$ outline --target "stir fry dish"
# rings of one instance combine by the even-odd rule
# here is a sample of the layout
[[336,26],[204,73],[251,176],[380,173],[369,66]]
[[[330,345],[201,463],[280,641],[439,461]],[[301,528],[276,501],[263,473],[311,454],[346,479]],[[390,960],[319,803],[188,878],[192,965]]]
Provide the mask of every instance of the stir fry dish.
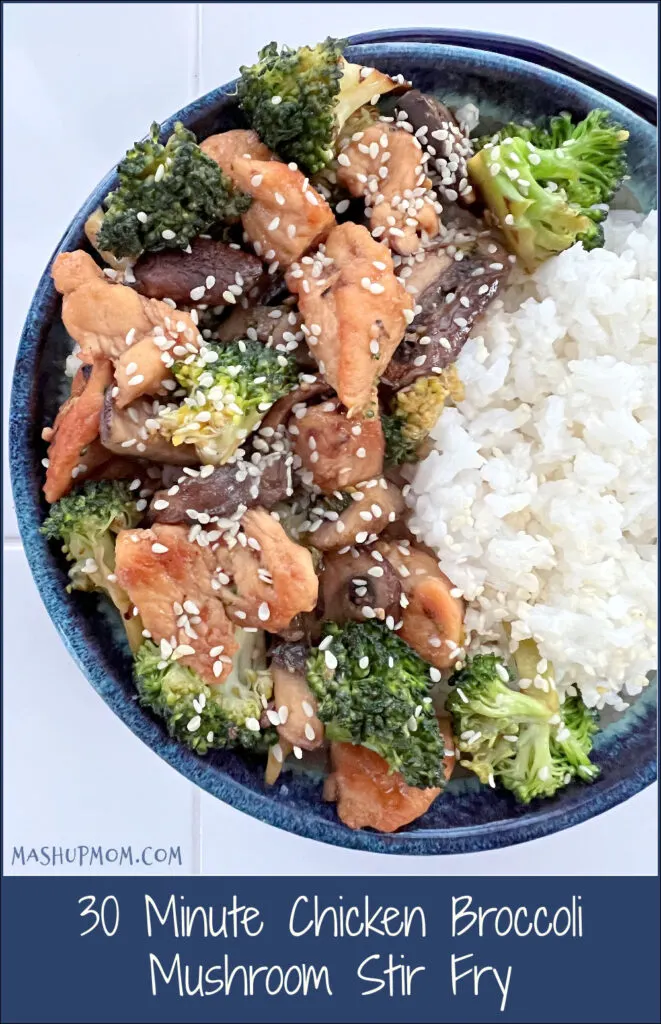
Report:
[[127,633],[139,701],[176,740],[200,756],[233,747],[263,761],[267,786],[277,785],[283,771],[325,768],[324,796],[349,828],[392,831],[414,822],[439,798],[457,766],[525,803],[599,774],[589,757],[598,723],[578,690],[560,686],[536,636],[516,635],[503,614],[500,635],[476,629],[476,600],[419,524],[416,483],[440,442],[439,426],[472,397],[457,360],[514,274],[521,278],[579,242],[585,252],[601,246],[607,206],[624,176],[627,133],[598,109],[581,121],[562,113],[543,124],[507,124],[491,135],[470,137],[475,118],[415,89],[415,83],[346,61],[341,40],[293,50],[270,43],[240,75],[236,100],[245,126],[199,139],[180,122],[166,138],[156,123],[119,163],[116,186],[86,223],[87,248],[58,254],[51,271],[73,350],[66,363],[71,393],[44,432],[45,498],[51,507],[42,532],[64,553],[71,590],[102,594],[114,605]]

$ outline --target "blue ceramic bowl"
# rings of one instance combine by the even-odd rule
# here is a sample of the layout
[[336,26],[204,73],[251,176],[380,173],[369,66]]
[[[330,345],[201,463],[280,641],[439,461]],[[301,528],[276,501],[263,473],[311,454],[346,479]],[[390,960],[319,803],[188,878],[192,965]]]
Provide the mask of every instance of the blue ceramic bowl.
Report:
[[[263,764],[223,751],[201,759],[169,739],[158,722],[136,704],[131,678],[131,663],[121,627],[94,596],[65,593],[65,567],[38,531],[46,510],[41,494],[43,445],[39,438],[43,423],[51,422],[62,395],[62,368],[68,342],[60,320],[58,299],[50,279],[50,264],[38,284],[20,343],[13,382],[10,439],[12,480],[19,524],[28,560],[42,599],[72,656],[103,699],[137,736],[186,777],[220,799],[271,824],[317,840],[377,852],[415,854],[455,853],[482,850],[525,841],[576,824],[617,804],[650,783],[656,776],[656,729],[655,696],[650,688],[621,719],[600,732],[594,755],[603,772],[593,786],[570,786],[555,800],[521,808],[506,794],[485,789],[472,779],[460,779],[412,826],[394,835],[350,831],[337,819],[334,807],[321,801],[322,778],[288,773],[269,791],[262,782]],[[441,45],[427,41],[371,43],[351,47],[349,58],[394,73],[401,72],[423,90],[436,93],[452,106],[472,99],[479,106],[485,131],[503,121],[554,114],[565,108],[580,116],[595,106],[606,107],[629,129],[632,176],[626,202],[645,211],[656,204],[655,171],[656,134],[651,124],[624,106],[582,82],[511,56],[512,42],[503,48],[505,55],[471,47]],[[164,125],[167,132],[179,119],[203,137],[241,124],[229,83],[194,102]],[[115,183],[114,171],[97,187],[72,222],[54,254],[84,245],[83,222]],[[524,57],[526,44],[517,44]]]

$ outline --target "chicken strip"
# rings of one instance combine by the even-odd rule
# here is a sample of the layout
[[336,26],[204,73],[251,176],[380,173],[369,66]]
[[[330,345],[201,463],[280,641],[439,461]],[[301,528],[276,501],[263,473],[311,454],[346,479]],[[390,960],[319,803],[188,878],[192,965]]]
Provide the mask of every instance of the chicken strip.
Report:
[[376,414],[370,418],[349,420],[345,410],[330,407],[333,403],[324,403],[305,410],[302,416],[290,420],[289,431],[294,434],[294,452],[300,459],[303,470],[320,490],[328,494],[376,477],[381,477],[383,466],[385,443],[380,417]]
[[307,341],[323,375],[352,415],[365,411],[373,401],[374,387],[404,335],[407,324],[413,320],[413,300],[394,273],[391,254],[385,246],[375,241],[365,227],[347,221],[330,232],[325,248],[291,268],[287,276],[288,288],[297,295]]
[[292,165],[281,163],[259,140],[255,133],[238,130],[207,138],[201,145],[202,150],[219,164],[237,188],[253,197],[253,202],[242,218],[243,227],[258,256],[268,263],[270,273],[289,266],[311,248],[322,242],[336,222],[333,212],[325,200],[309,183],[303,173]]
[[430,188],[431,184],[423,165],[423,151],[418,139],[408,132],[392,124],[378,122],[362,133],[356,133],[338,156],[337,179],[353,196],[364,196],[373,236],[383,240],[396,252],[402,255],[409,255],[419,250],[423,242],[439,234],[441,208]]
[[286,627],[298,613],[312,611],[317,604],[318,582],[311,554],[307,549],[291,541],[278,521],[262,508],[255,508],[244,513],[241,523],[246,540],[244,544],[236,543],[231,547],[222,544],[214,551],[218,564],[230,581],[222,587],[221,594],[229,615],[240,626],[256,627],[274,633]]
[[379,541],[376,547],[398,572],[408,603],[402,615],[402,624],[398,635],[425,660],[439,669],[449,668],[456,657],[463,640],[464,601],[453,593],[454,588],[452,583],[439,568],[437,560],[430,554],[415,547],[404,541],[397,543]]
[[46,478],[43,489],[47,501],[52,504],[69,491],[80,474],[84,474],[101,464],[97,445],[95,449],[94,465],[85,463],[85,454],[98,438],[105,391],[112,381],[112,365],[109,359],[97,358],[92,364],[80,367],[72,383],[71,395],[62,405],[51,428],[45,428],[41,437],[49,442]]
[[181,354],[198,349],[201,339],[196,326],[188,313],[182,312],[159,300],[146,298],[128,286],[112,283],[87,253],[81,250],[59,254],[53,265],[52,276],[56,289],[63,295],[62,320],[69,334],[81,346],[80,358],[87,363],[100,356],[118,362],[118,383],[120,387],[117,404],[123,406],[144,394],[153,394],[170,375],[169,370],[174,358],[169,350],[181,348]]
[[155,643],[160,644],[164,659],[174,655],[196,672],[211,686],[222,682],[231,670],[233,656],[239,648],[235,638],[235,628],[228,618],[218,592],[212,585],[215,580],[215,560],[210,550],[188,540],[188,528],[181,526],[157,525],[150,529],[123,530],[117,537],[115,571],[119,585],[126,591],[141,617],[145,628]]
[[324,798],[337,803],[337,812],[341,820],[351,829],[373,828],[381,832],[393,832],[423,815],[441,792],[439,788],[418,789],[408,786],[400,773],[390,771],[388,764],[381,756],[364,747],[345,743],[332,742],[331,747],[332,772],[324,784]]

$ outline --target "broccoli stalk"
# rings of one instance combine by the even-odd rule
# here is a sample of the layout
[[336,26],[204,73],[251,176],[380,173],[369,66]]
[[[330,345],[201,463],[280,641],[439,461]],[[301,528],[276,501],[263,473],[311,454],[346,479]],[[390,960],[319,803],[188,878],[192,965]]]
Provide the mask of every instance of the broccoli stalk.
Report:
[[118,585],[114,576],[115,560],[115,536],[120,530],[133,528],[141,519],[126,481],[102,481],[86,483],[51,506],[50,512],[42,527],[42,532],[48,539],[60,541],[65,555],[70,562],[68,590],[93,591],[104,593],[109,597],[121,614],[131,650],[135,652],[142,643],[142,624],[139,616],[133,615],[133,607],[126,592]]
[[397,392],[392,412],[383,414],[382,420],[386,449],[386,461],[393,465],[417,462],[420,456],[420,449],[442,412],[448,397],[457,402],[463,400],[464,390],[456,369],[456,365],[452,364],[440,373],[418,378],[411,386]]
[[400,772],[408,785],[420,788],[444,786],[442,766],[444,744],[429,693],[431,683],[428,665],[392,632],[377,624],[350,622],[341,627],[335,624],[325,625],[325,637],[331,637],[331,645],[317,648],[310,654],[307,664],[308,682],[318,702],[318,716],[325,724],[326,736],[331,740],[366,746],[384,758],[392,771]]
[[176,362],[173,368],[174,377],[188,393],[180,405],[170,405],[159,415],[159,429],[176,446],[186,443],[194,444],[203,462],[220,465],[226,462],[249,433],[254,430],[275,401],[286,394],[297,384],[298,379],[295,361],[256,341],[240,341],[218,346],[206,346],[192,362]]
[[351,115],[374,97],[395,89],[398,84],[387,76],[374,70],[366,76],[361,66],[348,63],[342,56],[345,41],[329,38],[313,47],[304,46],[295,50],[272,42],[259,51],[258,62],[252,66],[242,66],[237,92],[240,105],[251,125],[266,145],[288,161],[294,161],[314,174],[330,163],[335,154],[338,135]]
[[483,147],[468,163],[470,178],[479,189],[492,218],[503,232],[508,246],[521,260],[526,269],[533,270],[540,262],[580,241],[588,249],[603,245],[601,222],[606,214],[603,205],[609,203],[627,170],[624,152],[628,132],[612,122],[605,111],[595,110],[575,126],[568,114],[552,119],[547,130],[523,126],[509,125]]
[[[513,793],[521,803],[528,803],[536,797],[550,797],[576,777],[591,782],[598,774],[598,768],[589,761],[593,735],[597,727],[593,715],[579,699],[570,697],[561,705],[552,681],[552,669],[547,669],[544,675],[548,684],[546,690],[534,686],[525,692],[511,688],[506,681],[508,673],[501,659],[494,655],[477,655],[451,677],[452,689],[445,706],[452,715],[458,749],[464,756],[459,763],[475,772],[481,782],[494,785],[498,782]],[[521,664],[529,664],[531,655],[524,641]]]
[[105,198],[106,211],[98,231],[95,244],[99,250],[108,251],[116,257],[137,257],[143,251],[157,251],[167,248],[184,248],[198,235],[217,222],[236,218],[250,206],[250,197],[236,192],[216,162],[206,155],[196,143],[195,135],[178,122],[165,146],[158,141],[159,124],[152,124],[148,139],[135,144],[118,166],[119,187]]
[[192,669],[175,660],[164,660],[158,647],[149,641],[144,642],[135,656],[134,672],[140,703],[164,721],[170,735],[202,756],[212,749],[240,747],[255,752],[262,752],[278,740],[274,728],[261,729],[260,722],[264,709],[272,695],[272,679],[266,667],[264,635],[237,630],[237,638],[240,644],[230,675],[222,683],[211,686]]

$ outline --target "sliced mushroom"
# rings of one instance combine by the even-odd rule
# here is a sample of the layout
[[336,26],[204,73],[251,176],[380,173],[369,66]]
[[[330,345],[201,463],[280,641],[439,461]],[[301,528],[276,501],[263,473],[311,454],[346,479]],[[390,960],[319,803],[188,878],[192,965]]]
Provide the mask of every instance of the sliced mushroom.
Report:
[[250,291],[263,275],[263,268],[260,260],[254,255],[211,238],[197,238],[191,243],[190,250],[168,249],[153,253],[145,253],[137,261],[133,270],[136,280],[136,290],[149,298],[163,299],[170,298],[177,304],[187,305],[198,302],[216,306],[233,305],[236,301],[236,296]]
[[294,448],[301,461],[303,469],[324,494],[345,489],[367,479],[381,475],[383,464],[385,445],[381,421],[378,416],[349,419],[344,409],[327,409],[323,404],[309,408],[289,426],[289,431],[294,434]]
[[224,343],[248,337],[248,330],[252,329],[255,333],[257,340],[263,343],[271,343],[275,346],[293,340],[287,337],[286,341],[282,336],[291,334],[292,338],[300,331],[299,341],[304,339],[300,330],[301,316],[297,309],[290,304],[282,304],[278,306],[258,305],[248,308],[238,307],[218,326],[217,340]]
[[143,459],[177,465],[197,465],[200,461],[194,446],[186,444],[176,447],[156,431],[149,429],[148,421],[154,419],[154,405],[151,401],[139,400],[122,409],[118,408],[112,397],[112,389],[108,388],[105,393],[100,423],[100,438],[104,447],[115,454],[130,458]]
[[331,554],[324,559],[324,567],[320,579],[320,605],[324,619],[341,624],[351,620],[364,622],[371,618],[384,621],[390,617],[395,623],[401,616],[400,599],[403,591],[400,579],[387,559],[376,560],[365,550],[352,549],[344,554]]
[[324,521],[323,525],[313,533],[311,541],[318,550],[330,551],[356,542],[358,536],[366,532],[373,536],[378,535],[401,514],[405,506],[401,491],[393,484],[381,478],[366,482],[352,493],[352,502],[335,521]]
[[318,375],[314,381],[300,384],[299,387],[285,395],[274,404],[262,421],[261,428],[262,434],[266,428],[276,430],[286,424],[296,406],[301,406],[313,399],[332,394],[332,388]]
[[309,687],[306,677],[306,660],[308,648],[305,644],[285,644],[273,648],[270,669],[273,678],[275,710],[280,719],[277,729],[281,738],[288,743],[306,750],[313,750],[322,745],[324,738],[324,727],[317,715],[317,702]]
[[[499,289],[505,282],[511,266],[506,250],[490,235],[483,233],[463,242],[459,239],[439,252],[431,251],[426,257],[438,272],[435,281],[426,284],[420,295],[414,295],[417,305],[422,307],[393,356],[383,376],[383,382],[397,389],[407,386],[418,378],[440,370],[454,362],[471,332],[475,322],[495,297]],[[426,277],[421,267],[420,280],[426,283]],[[444,257],[450,253],[453,258],[448,262]],[[409,288],[414,273],[406,281]],[[462,259],[455,258],[463,253]]]
[[291,494],[291,471],[287,468],[292,456],[281,453],[273,453],[263,457],[257,466],[242,460],[215,468],[209,473],[192,477],[184,474],[173,488],[157,491],[151,503],[150,514],[152,522],[171,523],[190,522],[189,510],[215,517],[225,518],[235,513],[240,504],[248,508],[259,505],[269,510]]
[[440,569],[437,560],[426,551],[403,542],[395,543],[380,540],[376,546],[378,551],[390,562],[398,575],[406,598],[398,635],[424,659],[437,668],[444,669],[450,667],[463,640],[464,601],[453,594],[454,585]]
[[476,197],[469,180],[466,162],[474,152],[469,138],[464,133],[454,114],[433,95],[423,93],[416,89],[411,89],[399,99],[397,105],[399,110],[405,112],[417,138],[430,157],[426,164],[426,169],[444,199],[455,202],[458,198],[463,202],[469,204],[474,202]]

